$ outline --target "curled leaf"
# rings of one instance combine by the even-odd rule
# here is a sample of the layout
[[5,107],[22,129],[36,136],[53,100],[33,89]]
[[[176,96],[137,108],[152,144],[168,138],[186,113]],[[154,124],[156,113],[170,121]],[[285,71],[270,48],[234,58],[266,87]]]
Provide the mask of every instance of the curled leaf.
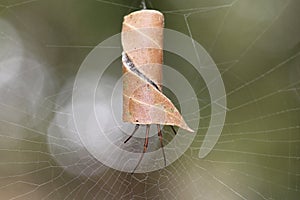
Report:
[[163,40],[163,32],[164,20],[163,16],[160,12],[152,10],[142,10],[140,11],[134,12],[124,17],[122,33],[122,43],[124,51],[122,55],[123,71],[124,75],[123,80],[123,121],[138,124],[158,124],[176,126],[191,132],[194,132],[186,123],[180,113],[170,100],[162,93],[161,83],[162,77],[162,72],[163,52],[162,48]]

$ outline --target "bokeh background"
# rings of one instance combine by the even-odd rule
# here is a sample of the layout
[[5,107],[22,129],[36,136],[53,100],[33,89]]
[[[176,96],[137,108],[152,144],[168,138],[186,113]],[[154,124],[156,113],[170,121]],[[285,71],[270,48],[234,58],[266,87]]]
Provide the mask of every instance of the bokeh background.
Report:
[[[0,199],[88,199],[295,199],[300,197],[300,43],[300,1],[296,0],[154,0],[147,2],[148,7],[158,9],[165,14],[166,27],[183,33],[195,39],[206,49],[217,65],[222,75],[227,94],[228,110],[225,124],[221,137],[211,153],[203,159],[198,159],[198,152],[205,135],[210,117],[210,101],[208,92],[203,80],[186,61],[170,53],[165,53],[165,62],[179,71],[187,77],[197,94],[200,110],[195,112],[201,118],[196,138],[191,146],[179,160],[164,169],[149,173],[133,175],[108,168],[98,161],[86,150],[79,137],[74,126],[71,101],[74,80],[80,66],[88,54],[102,41],[120,32],[123,17],[132,11],[140,9],[140,1],[129,0],[0,0]],[[120,58],[107,70],[104,79],[104,87],[115,83],[121,76]],[[164,130],[166,142],[172,139],[172,135],[168,129]],[[139,141],[129,147],[137,151],[142,148]],[[157,140],[153,139],[149,148],[159,147]],[[176,102],[176,95],[166,89],[166,93]]]

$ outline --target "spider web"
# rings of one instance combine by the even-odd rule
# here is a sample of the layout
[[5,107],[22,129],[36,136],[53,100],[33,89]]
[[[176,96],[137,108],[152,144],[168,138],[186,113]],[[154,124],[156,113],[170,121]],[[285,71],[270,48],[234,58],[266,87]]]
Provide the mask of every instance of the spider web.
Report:
[[[89,52],[104,39],[119,32],[123,16],[139,8],[140,1],[121,0],[117,1],[105,0],[72,1],[44,0],[1,0],[0,5],[0,177],[0,199],[251,199],[298,199],[300,194],[300,133],[300,58],[299,0],[226,0],[152,1],[150,6],[163,12],[166,19],[166,27],[185,33],[197,41],[208,51],[220,70],[226,89],[228,106],[225,125],[221,136],[210,154],[203,159],[199,159],[198,154],[209,124],[210,114],[210,104],[208,92],[203,80],[188,67],[183,72],[190,80],[198,96],[196,100],[187,98],[186,104],[190,101],[198,101],[201,109],[190,115],[200,116],[201,121],[196,138],[188,151],[170,166],[155,172],[133,175],[108,168],[95,159],[84,147],[74,127],[71,102],[74,79],[80,65]],[[166,63],[178,68],[189,65],[173,55],[166,55]],[[117,68],[106,74],[106,86],[115,82],[121,73]],[[144,141],[137,141],[128,146],[133,150],[138,151]],[[165,130],[165,143],[172,139],[171,131]],[[149,151],[158,146],[154,138],[149,145]],[[111,127],[112,131],[118,127]]]

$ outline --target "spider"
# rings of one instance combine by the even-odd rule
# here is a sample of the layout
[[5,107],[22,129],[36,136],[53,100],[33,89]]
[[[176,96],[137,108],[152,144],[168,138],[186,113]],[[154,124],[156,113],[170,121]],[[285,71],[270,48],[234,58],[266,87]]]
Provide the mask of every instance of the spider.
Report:
[[[131,174],[133,174],[140,164],[146,151],[147,151],[149,136],[150,128],[150,124],[147,124],[146,127],[146,131],[144,145],[142,154],[137,164],[133,170]],[[164,164],[166,167],[166,157],[165,155],[163,141],[162,132],[161,128],[159,124],[157,124],[158,136],[160,140],[160,145],[161,147],[164,160]],[[140,124],[136,124],[134,129],[130,136],[123,142],[126,143],[133,137],[133,136],[139,128],[140,126]],[[177,133],[174,127],[175,126],[170,126],[172,131],[173,131],[174,135],[178,134]]]

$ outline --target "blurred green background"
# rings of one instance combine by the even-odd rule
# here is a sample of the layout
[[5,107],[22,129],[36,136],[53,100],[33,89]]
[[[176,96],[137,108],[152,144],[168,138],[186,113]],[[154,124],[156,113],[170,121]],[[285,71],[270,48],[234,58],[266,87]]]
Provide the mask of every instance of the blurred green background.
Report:
[[[123,17],[132,11],[140,9],[140,1],[130,0],[0,0],[0,199],[170,199],[299,199],[300,195],[300,22],[300,1],[296,0],[153,0],[146,5],[164,13],[166,27],[183,33],[192,37],[204,47],[214,60],[222,75],[227,95],[228,110],[224,128],[217,144],[209,155],[203,159],[198,159],[198,153],[209,123],[210,111],[210,102],[206,87],[201,77],[194,76],[193,69],[183,60],[171,54],[165,54],[165,62],[170,66],[181,69],[186,77],[190,77],[190,82],[198,95],[201,114],[201,121],[196,139],[186,153],[176,162],[164,169],[150,173],[133,175],[106,168],[87,152],[81,143],[74,128],[70,103],[74,78],[82,62],[92,49],[105,39],[120,32]],[[111,80],[116,80],[121,74],[121,67],[110,71]]]

